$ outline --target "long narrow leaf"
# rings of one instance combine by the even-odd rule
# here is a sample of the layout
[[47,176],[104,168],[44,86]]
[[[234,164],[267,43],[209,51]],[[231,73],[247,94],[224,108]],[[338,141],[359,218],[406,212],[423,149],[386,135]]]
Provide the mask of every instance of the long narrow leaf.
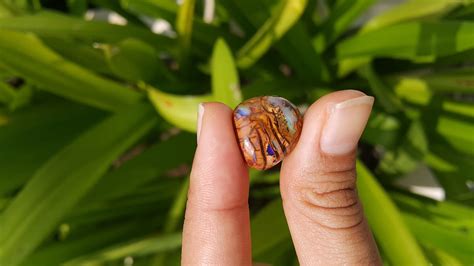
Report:
[[224,103],[233,108],[239,104],[242,100],[242,96],[240,90],[238,74],[234,62],[231,51],[223,39],[218,39],[214,47],[214,50],[211,58],[212,86],[213,94],[216,100]]
[[448,55],[474,48],[474,23],[470,22],[415,22],[396,25],[358,35],[340,43],[337,48],[338,59],[363,56],[380,57],[384,56],[389,57],[407,59],[417,59],[417,57],[435,57]]
[[153,252],[162,252],[178,248],[181,244],[181,234],[171,234],[167,235],[147,237],[147,238],[135,240],[128,243],[120,244],[95,253],[90,255],[78,258],[65,263],[64,265],[70,266],[75,265],[98,265],[106,262],[120,259],[127,256],[142,256],[155,253]]
[[252,38],[242,47],[237,56],[237,65],[242,68],[247,68],[254,64],[270,47],[275,42],[281,38],[294,24],[299,19],[303,12],[307,2],[306,0],[283,0],[278,10],[272,17],[268,19]]
[[22,33],[0,30],[0,51],[2,55],[0,58],[0,62],[17,74],[21,75],[42,86],[42,88],[51,92],[76,101],[104,109],[116,111],[138,102],[142,98],[140,94],[118,84],[100,77],[89,71],[77,65],[65,60],[48,48],[34,36]]
[[0,173],[0,195],[4,195],[16,190],[26,183],[36,170],[63,147],[72,141],[85,130],[105,117],[105,113],[94,109],[64,101],[60,100],[46,100],[35,104],[8,116],[9,120],[8,124],[0,128]]
[[470,0],[438,0],[434,1],[430,0],[409,0],[391,9],[376,16],[368,21],[360,32],[367,32],[399,23],[409,21],[414,19],[427,18],[443,15],[463,4],[467,4]]
[[204,102],[211,101],[215,98],[209,95],[199,96],[179,96],[166,93],[150,88],[148,91],[148,97],[158,111],[167,121],[176,126],[191,132],[196,132],[198,104]]
[[45,237],[49,235],[60,220],[98,180],[107,169],[113,160],[146,133],[154,124],[153,113],[149,106],[139,106],[136,108],[122,113],[116,114],[85,133],[75,140],[71,145],[67,146],[47,162],[35,173],[26,186],[2,214],[0,218],[0,265],[15,265],[19,263],[37,247]]
[[351,22],[359,16],[363,12],[373,4],[375,0],[338,0],[333,10],[331,11],[330,16],[321,26],[321,30],[312,41],[315,48],[319,51],[324,51],[326,47],[332,43],[337,38],[349,27]]
[[178,8],[176,1],[166,0],[162,1],[150,0],[120,0],[120,3],[123,8],[130,11],[134,13],[143,14],[153,17],[157,18],[161,18],[170,21],[175,21]]
[[[404,2],[397,6],[370,19],[359,32],[358,35],[400,23],[417,20],[427,19],[434,17],[441,16],[446,13],[462,4],[467,4],[470,0],[438,0],[434,1],[428,0],[410,0]],[[339,66],[339,76],[344,76],[371,61],[371,56],[362,56],[360,57],[344,59]]]
[[427,264],[422,251],[404,223],[400,214],[393,203],[369,171],[363,164],[358,162],[357,164],[358,182],[358,188],[360,197],[364,206],[364,211],[370,225],[382,251],[388,258],[393,265],[425,265]]
[[192,30],[194,14],[195,4],[196,0],[183,0],[178,10],[176,21],[176,29],[178,34],[180,51],[179,58],[180,63],[182,68],[187,68],[187,63],[191,42]]
[[53,12],[43,12],[33,15],[5,18],[0,19],[0,29],[16,31],[32,32],[40,36],[66,38],[65,37],[80,39],[84,41],[93,42],[113,43],[130,38],[135,38],[146,42],[153,46],[162,50],[172,50],[173,41],[165,36],[155,34],[145,29],[131,25],[124,26],[109,24],[105,22],[97,21],[86,21],[82,19],[70,17]]

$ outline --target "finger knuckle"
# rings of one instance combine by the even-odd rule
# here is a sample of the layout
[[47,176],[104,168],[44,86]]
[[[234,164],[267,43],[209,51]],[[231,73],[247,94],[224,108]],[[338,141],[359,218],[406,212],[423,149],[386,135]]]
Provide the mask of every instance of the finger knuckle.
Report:
[[296,183],[291,190],[294,194],[293,198],[297,210],[314,222],[328,228],[341,230],[355,227],[361,223],[363,219],[362,209],[358,197],[356,188],[355,173],[354,168],[332,172],[323,172],[319,171],[311,174],[314,178],[310,179],[306,178],[303,182]]

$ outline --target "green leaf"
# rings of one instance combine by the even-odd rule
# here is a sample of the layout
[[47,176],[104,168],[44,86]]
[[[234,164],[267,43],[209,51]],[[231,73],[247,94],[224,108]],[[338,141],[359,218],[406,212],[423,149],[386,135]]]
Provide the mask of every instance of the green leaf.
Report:
[[[418,20],[428,20],[432,18],[438,17],[449,12],[449,11],[462,4],[467,3],[472,0],[438,0],[434,1],[428,0],[410,0],[402,3],[386,12],[381,13],[370,20],[365,24],[356,36],[375,30],[403,22]],[[345,59],[340,62],[338,73],[339,76],[344,76],[371,61],[371,56],[363,56],[359,57]]]
[[42,166],[33,176],[25,187],[2,214],[0,218],[0,264],[7,265],[15,265],[19,263],[37,247],[45,237],[49,235],[60,220],[98,180],[106,171],[113,160],[151,129],[156,121],[153,117],[153,113],[148,106],[137,106],[137,107],[112,116],[82,135],[63,149]]
[[[125,195],[131,191],[138,189],[142,186],[150,182],[157,177],[161,177],[165,172],[178,167],[183,164],[189,164],[192,160],[194,154],[195,142],[195,136],[187,133],[182,133],[169,139],[156,144],[146,150],[136,157],[126,162],[119,168],[106,174],[83,199],[83,204],[88,204],[91,202],[95,202],[115,199]],[[177,150],[181,151],[179,153],[175,152]],[[134,175],[134,179],[129,177]],[[113,186],[113,190],[109,189]]]
[[178,8],[176,1],[168,0],[162,0],[158,1],[154,0],[120,0],[120,3],[123,8],[137,14],[144,14],[153,17],[157,18],[161,18],[168,21],[175,21]]
[[459,8],[455,10],[446,16],[448,19],[465,20],[473,20],[474,18],[474,2],[471,0],[466,0],[466,2],[467,4],[461,8]]
[[[278,42],[274,43],[275,47],[278,52],[294,71],[296,76],[306,81],[320,81],[328,76],[326,66],[319,54],[316,51],[311,43],[311,38],[308,31],[303,23],[297,21],[281,38]],[[273,1],[234,0],[221,2],[229,10],[233,10],[230,14],[241,26],[245,25],[246,32],[252,32],[263,25],[268,17],[272,17],[275,13],[275,7],[279,11],[278,7],[282,7]],[[280,64],[279,60],[274,62],[270,62],[271,65]]]
[[[172,204],[167,214],[165,223],[163,229],[163,233],[171,233],[179,229],[183,223],[183,220],[185,213],[187,198],[189,187],[189,176],[182,181],[181,186],[175,196]],[[169,254],[157,252],[156,256],[154,257],[154,261],[153,265],[156,266],[163,265],[167,265],[167,261],[169,258]]]
[[153,47],[141,41],[134,39],[127,39],[122,41],[116,46],[111,47],[109,53],[107,53],[110,67],[116,75],[126,80],[134,82],[144,81],[150,84],[155,84],[165,80],[174,80],[174,78],[160,59]]
[[474,214],[474,210],[468,206],[459,204],[448,200],[442,201],[438,201],[409,193],[407,192],[403,193],[394,191],[390,191],[390,195],[400,209],[404,212],[418,216],[427,220],[431,223],[444,226],[448,230],[463,232],[463,231],[467,234],[474,234],[474,221],[471,219]]
[[90,3],[98,7],[100,7],[107,10],[112,11],[118,14],[127,20],[127,24],[131,24],[139,26],[146,26],[146,25],[140,17],[130,13],[122,8],[119,1],[117,0],[88,0]]
[[438,71],[427,73],[408,73],[387,78],[386,80],[397,92],[397,94],[402,94],[402,92],[406,92],[417,98],[416,96],[423,98],[424,95],[430,95],[430,93],[446,93],[457,92],[474,93],[474,69],[455,69],[457,70],[443,71]]
[[3,82],[0,82],[0,103],[7,104],[8,104],[13,101],[16,95],[16,94],[13,88],[7,84]]
[[128,256],[138,257],[152,254],[158,252],[162,252],[175,249],[181,247],[181,234],[176,233],[174,234],[163,235],[157,236],[153,236],[131,241],[130,242],[116,245],[86,256],[77,258],[63,264],[68,266],[77,265],[100,265],[106,262],[111,261],[118,260]]
[[399,176],[406,174],[415,170],[428,152],[428,141],[421,123],[417,119],[409,125],[407,130],[403,134],[404,136],[393,150],[387,150],[383,156],[379,163],[378,170],[381,170],[385,174],[395,176]]
[[438,124],[435,131],[445,138],[452,146],[460,151],[470,155],[474,155],[474,150],[471,148],[474,147],[474,140],[472,137],[474,133],[474,125],[473,123],[474,119],[464,121],[460,119],[454,119],[447,116],[443,116],[439,118]]
[[391,88],[387,86],[383,80],[378,77],[373,68],[370,64],[369,64],[362,68],[359,72],[368,80],[371,90],[374,94],[376,98],[377,102],[379,102],[386,112],[391,113],[395,113],[399,112],[403,110],[403,106],[399,98],[397,98],[395,94],[391,89]]
[[[70,226],[72,234],[76,234],[76,236],[70,236],[62,241],[57,241],[43,246],[20,264],[23,266],[54,265],[58,265],[72,259],[88,254],[93,253],[112,245],[116,245],[116,243],[125,242],[138,236],[154,232],[157,228],[150,226],[149,218],[144,220],[121,221],[110,224],[99,224],[85,229],[75,228],[73,224]],[[70,224],[63,224],[66,227]]]
[[284,213],[281,199],[275,199],[263,208],[251,221],[252,249],[252,253],[254,260],[258,261],[264,259],[264,255],[269,251],[270,251],[276,246],[285,241],[291,243],[290,234]]
[[17,9],[18,8],[9,3],[5,3],[7,2],[4,1],[0,2],[0,18],[9,17],[22,12]]
[[375,0],[338,0],[340,1],[335,1],[336,3],[332,11],[331,9],[329,18],[324,21],[321,26],[321,31],[314,37],[312,41],[317,51],[323,51],[337,39],[350,25],[353,21],[375,2]]
[[428,259],[432,265],[443,265],[458,266],[462,266],[463,264],[462,262],[455,257],[441,249],[435,248],[433,247],[429,244],[422,244],[423,249]]
[[441,16],[449,12],[459,6],[467,4],[470,0],[438,0],[434,1],[430,0],[409,0],[369,20],[364,26],[361,31],[362,33],[386,27],[398,23],[419,19],[428,19]]
[[394,116],[386,114],[387,113],[377,111],[377,109],[373,109],[372,113],[362,137],[362,141],[369,143],[373,145],[380,145],[388,149],[394,148],[398,141],[400,137],[401,128],[401,124],[399,120]]
[[101,48],[104,46],[99,46],[95,47],[91,45],[83,43],[78,43],[77,41],[54,37],[42,37],[41,41],[46,45],[57,53],[62,57],[91,71],[110,76],[114,75],[106,59],[104,49]]
[[111,43],[115,43],[125,39],[134,38],[144,41],[156,48],[169,51],[172,50],[173,41],[165,36],[155,34],[145,29],[132,25],[115,25],[99,21],[86,21],[82,19],[63,15],[51,11],[45,12],[44,11],[36,14],[9,18],[0,18],[0,29],[16,31],[32,32],[40,36],[62,38],[73,38],[88,42]]
[[105,113],[85,106],[76,104],[59,99],[37,99],[33,105],[17,111],[8,116],[8,123],[0,128],[0,177],[0,195],[4,195],[12,192],[18,189],[32,176],[35,171],[53,155],[77,137],[82,132],[105,117]]
[[342,42],[337,47],[337,55],[339,59],[364,56],[375,57],[388,57],[414,60],[421,57],[432,57],[443,56],[452,54],[474,48],[474,23],[470,22],[414,22],[410,23],[404,23],[357,35]]
[[474,260],[472,256],[474,249],[472,244],[474,240],[474,235],[472,231],[465,232],[465,230],[456,230],[450,229],[436,225],[424,218],[413,214],[404,213],[403,218],[410,227],[415,236],[424,242],[430,243],[432,246],[437,247],[450,253],[462,259],[466,265],[472,264]]
[[263,25],[255,34],[239,51],[237,55],[237,65],[241,68],[247,68],[253,65],[260,57],[266,53],[273,43],[277,41],[292,27],[302,14],[306,6],[307,0],[282,0],[278,9]]
[[41,9],[41,4],[39,0],[10,0],[8,1],[3,1],[6,2],[6,3],[16,7],[17,8],[26,11],[30,11],[37,10]]
[[55,94],[102,109],[115,111],[134,104],[138,102],[141,98],[140,94],[116,83],[100,77],[89,71],[77,65],[65,60],[47,47],[37,38],[29,34],[0,30],[0,51],[2,55],[0,62],[12,71],[24,77],[41,86],[41,88]]
[[312,45],[310,36],[304,25],[300,22],[297,22],[282,38],[279,42],[275,44],[278,51],[282,56],[294,70],[297,77],[305,81],[313,83],[319,83],[322,81],[328,81],[331,77],[325,62]]
[[148,92],[148,97],[162,117],[172,124],[182,129],[192,132],[196,132],[197,116],[198,107],[199,103],[211,101],[215,98],[209,95],[197,96],[181,96],[165,93],[149,87]]
[[399,212],[393,203],[383,189],[377,182],[370,172],[363,164],[358,161],[357,163],[358,187],[359,195],[363,204],[365,214],[377,241],[382,251],[393,265],[425,265],[427,264],[422,251],[404,223],[402,218]]
[[88,6],[87,0],[67,0],[67,4],[70,11],[72,13],[78,16],[82,16],[87,10]]
[[226,104],[232,108],[236,107],[242,100],[242,95],[240,91],[239,81],[237,69],[236,69],[231,51],[223,39],[218,39],[214,46],[213,54],[211,58],[212,84],[212,88],[213,94],[216,100]]
[[180,7],[179,7],[176,19],[176,30],[178,35],[180,51],[179,56],[179,61],[182,68],[187,68],[188,58],[190,48],[191,44],[191,39],[193,27],[193,23],[195,4],[195,0],[183,0]]

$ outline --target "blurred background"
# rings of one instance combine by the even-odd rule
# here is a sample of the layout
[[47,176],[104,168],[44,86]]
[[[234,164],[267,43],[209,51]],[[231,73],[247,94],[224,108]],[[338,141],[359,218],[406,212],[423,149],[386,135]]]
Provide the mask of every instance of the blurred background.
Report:
[[[287,98],[303,110],[322,95],[339,89],[358,89],[377,98],[373,113],[359,147],[358,172],[359,193],[385,265],[474,265],[474,0],[419,0],[397,1],[356,0],[203,0],[0,0],[0,265],[179,265],[182,226],[190,166],[196,144],[195,136],[197,104],[206,101],[222,101],[232,108],[246,98],[263,95],[277,95]],[[251,171],[250,203],[254,261],[277,265],[298,265],[282,210],[278,187],[279,171],[277,167],[265,172]]]

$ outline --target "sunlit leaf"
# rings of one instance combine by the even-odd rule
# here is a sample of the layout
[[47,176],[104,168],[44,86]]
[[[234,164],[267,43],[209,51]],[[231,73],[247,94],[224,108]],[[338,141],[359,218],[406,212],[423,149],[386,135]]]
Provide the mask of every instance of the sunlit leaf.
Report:
[[415,59],[418,57],[430,57],[443,56],[463,51],[474,48],[474,23],[470,22],[412,22],[391,26],[374,31],[367,32],[348,39],[340,43],[337,48],[338,59],[364,56],[379,57],[383,56],[396,58]]
[[294,24],[299,18],[303,12],[306,5],[307,0],[282,0],[281,5],[272,17],[268,19],[252,38],[240,49],[237,55],[237,65],[242,68],[247,68],[254,64],[270,47],[275,42],[281,38]]
[[197,123],[197,112],[199,103],[212,101],[213,97],[211,95],[195,96],[185,96],[168,94],[155,89],[150,88],[148,91],[148,97],[162,117],[172,124],[178,127],[191,132],[195,132]]
[[[375,237],[378,241],[379,247],[388,258],[390,263],[396,265],[425,265],[426,261],[422,251],[406,226],[398,210],[383,189],[377,182],[368,169],[362,163],[358,162],[357,167],[358,181],[357,179],[359,195],[364,206],[364,211]],[[398,247],[404,247],[402,250]]]
[[420,18],[427,19],[445,14],[457,7],[468,3],[470,0],[438,0],[434,1],[428,0],[409,0],[391,9],[376,16],[368,21],[360,32],[366,32],[389,26],[395,24]]
[[234,63],[233,57],[231,52],[224,40],[220,39],[215,44],[213,53],[211,58],[212,86],[213,94],[216,100],[224,103],[233,108],[242,101],[242,96],[240,90],[238,73]]
[[[392,25],[400,23],[422,19],[427,20],[434,17],[441,16],[446,13],[462,4],[466,4],[471,0],[438,0],[434,1],[428,0],[410,0],[402,3],[397,6],[370,19],[362,28],[359,32],[359,34],[368,32],[386,27]],[[371,61],[371,56],[362,56],[360,57],[344,59],[340,63],[338,72],[340,76],[344,76]]]
[[182,67],[187,67],[187,63],[191,42],[192,30],[194,14],[195,4],[195,0],[183,0],[178,10],[176,21],[176,30],[178,35],[179,41],[180,52],[179,56],[179,60]]
[[175,249],[181,246],[181,234],[171,234],[167,235],[147,237],[147,238],[137,240],[111,247],[101,251],[99,251],[94,254],[72,260],[62,265],[69,265],[67,266],[78,265],[94,265],[121,259],[128,256],[138,257],[159,252]]
[[116,83],[100,77],[78,65],[72,63],[64,59],[44,45],[40,40],[32,35],[10,31],[0,30],[0,51],[2,54],[0,61],[3,65],[19,75],[27,77],[33,82],[41,86],[41,88],[55,94],[86,104],[103,109],[116,111],[132,105],[138,102],[142,98],[140,94]]

